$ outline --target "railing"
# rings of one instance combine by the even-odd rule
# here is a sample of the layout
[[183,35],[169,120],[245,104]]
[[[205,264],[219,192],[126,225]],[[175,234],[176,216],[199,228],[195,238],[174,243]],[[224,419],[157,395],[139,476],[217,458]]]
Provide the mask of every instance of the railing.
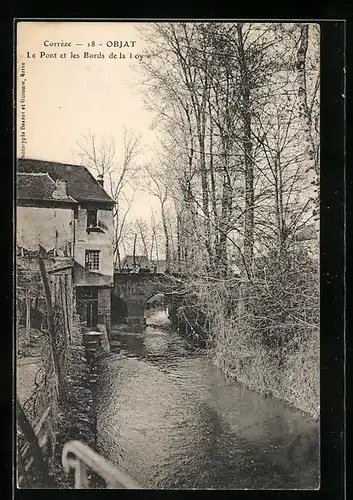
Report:
[[90,482],[88,474],[89,469],[103,479],[108,489],[145,489],[125,473],[117,469],[109,462],[94,451],[88,446],[78,441],[69,441],[63,446],[62,459],[63,468],[67,474],[74,469],[75,475],[75,489],[90,489]]

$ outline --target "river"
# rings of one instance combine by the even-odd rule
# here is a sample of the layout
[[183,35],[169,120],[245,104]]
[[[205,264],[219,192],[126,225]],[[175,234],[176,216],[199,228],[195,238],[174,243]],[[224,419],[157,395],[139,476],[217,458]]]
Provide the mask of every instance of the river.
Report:
[[147,311],[147,329],[140,334],[115,331],[110,353],[99,362],[96,395],[97,417],[97,448],[102,455],[127,472],[147,489],[314,489],[319,488],[319,426],[299,411],[294,410],[271,398],[265,398],[236,382],[228,380],[206,355],[205,351],[193,345],[168,327],[168,321],[164,311]]

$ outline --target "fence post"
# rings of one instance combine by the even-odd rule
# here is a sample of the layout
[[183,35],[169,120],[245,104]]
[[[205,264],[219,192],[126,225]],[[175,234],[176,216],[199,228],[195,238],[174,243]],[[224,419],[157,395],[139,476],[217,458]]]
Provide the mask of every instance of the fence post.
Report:
[[29,290],[26,290],[26,294],[25,298],[26,304],[26,336],[28,341],[32,340],[31,339],[31,306],[30,295]]
[[62,397],[62,388],[60,384],[59,375],[60,369],[55,343],[54,341],[55,337],[55,331],[53,317],[53,311],[50,288],[47,274],[45,266],[43,259],[40,256],[38,259],[41,276],[45,293],[47,309],[47,316],[49,339],[49,343],[51,351],[54,367],[54,372],[57,391],[60,398]]
[[68,307],[67,292],[68,294],[67,287],[67,277],[65,273],[62,277],[61,284],[62,301],[63,305],[64,320],[65,328],[66,340],[66,344],[68,344],[70,339],[70,335],[69,314]]

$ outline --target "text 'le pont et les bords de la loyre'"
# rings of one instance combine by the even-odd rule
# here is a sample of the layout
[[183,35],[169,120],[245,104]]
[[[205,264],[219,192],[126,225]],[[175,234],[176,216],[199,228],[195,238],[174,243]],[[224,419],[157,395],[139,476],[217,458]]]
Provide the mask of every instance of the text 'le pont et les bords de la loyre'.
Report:
[[[144,58],[150,58],[151,56],[147,54],[140,54],[133,52],[105,52],[105,48],[122,49],[135,49],[137,41],[133,40],[129,41],[125,40],[110,40],[103,42],[98,42],[94,40],[83,43],[74,43],[70,41],[55,41],[45,40],[43,44],[44,49],[37,52],[26,51],[26,59],[87,59],[103,59],[107,58],[112,59],[134,59],[141,60]],[[55,49],[70,48],[73,50],[57,51],[53,51],[54,47]],[[78,47],[84,47],[88,49],[80,51]]]

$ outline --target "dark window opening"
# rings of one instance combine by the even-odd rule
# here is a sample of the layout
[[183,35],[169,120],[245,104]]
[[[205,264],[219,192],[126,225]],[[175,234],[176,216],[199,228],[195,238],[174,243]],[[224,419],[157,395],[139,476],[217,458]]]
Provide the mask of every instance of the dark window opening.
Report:
[[94,228],[98,227],[98,211],[96,210],[87,210],[87,228]]
[[83,324],[88,327],[95,327],[98,322],[98,287],[79,287],[76,289],[77,299],[77,311]]
[[98,288],[96,287],[77,287],[76,291],[77,293],[77,298],[78,300],[83,299],[98,299]]

